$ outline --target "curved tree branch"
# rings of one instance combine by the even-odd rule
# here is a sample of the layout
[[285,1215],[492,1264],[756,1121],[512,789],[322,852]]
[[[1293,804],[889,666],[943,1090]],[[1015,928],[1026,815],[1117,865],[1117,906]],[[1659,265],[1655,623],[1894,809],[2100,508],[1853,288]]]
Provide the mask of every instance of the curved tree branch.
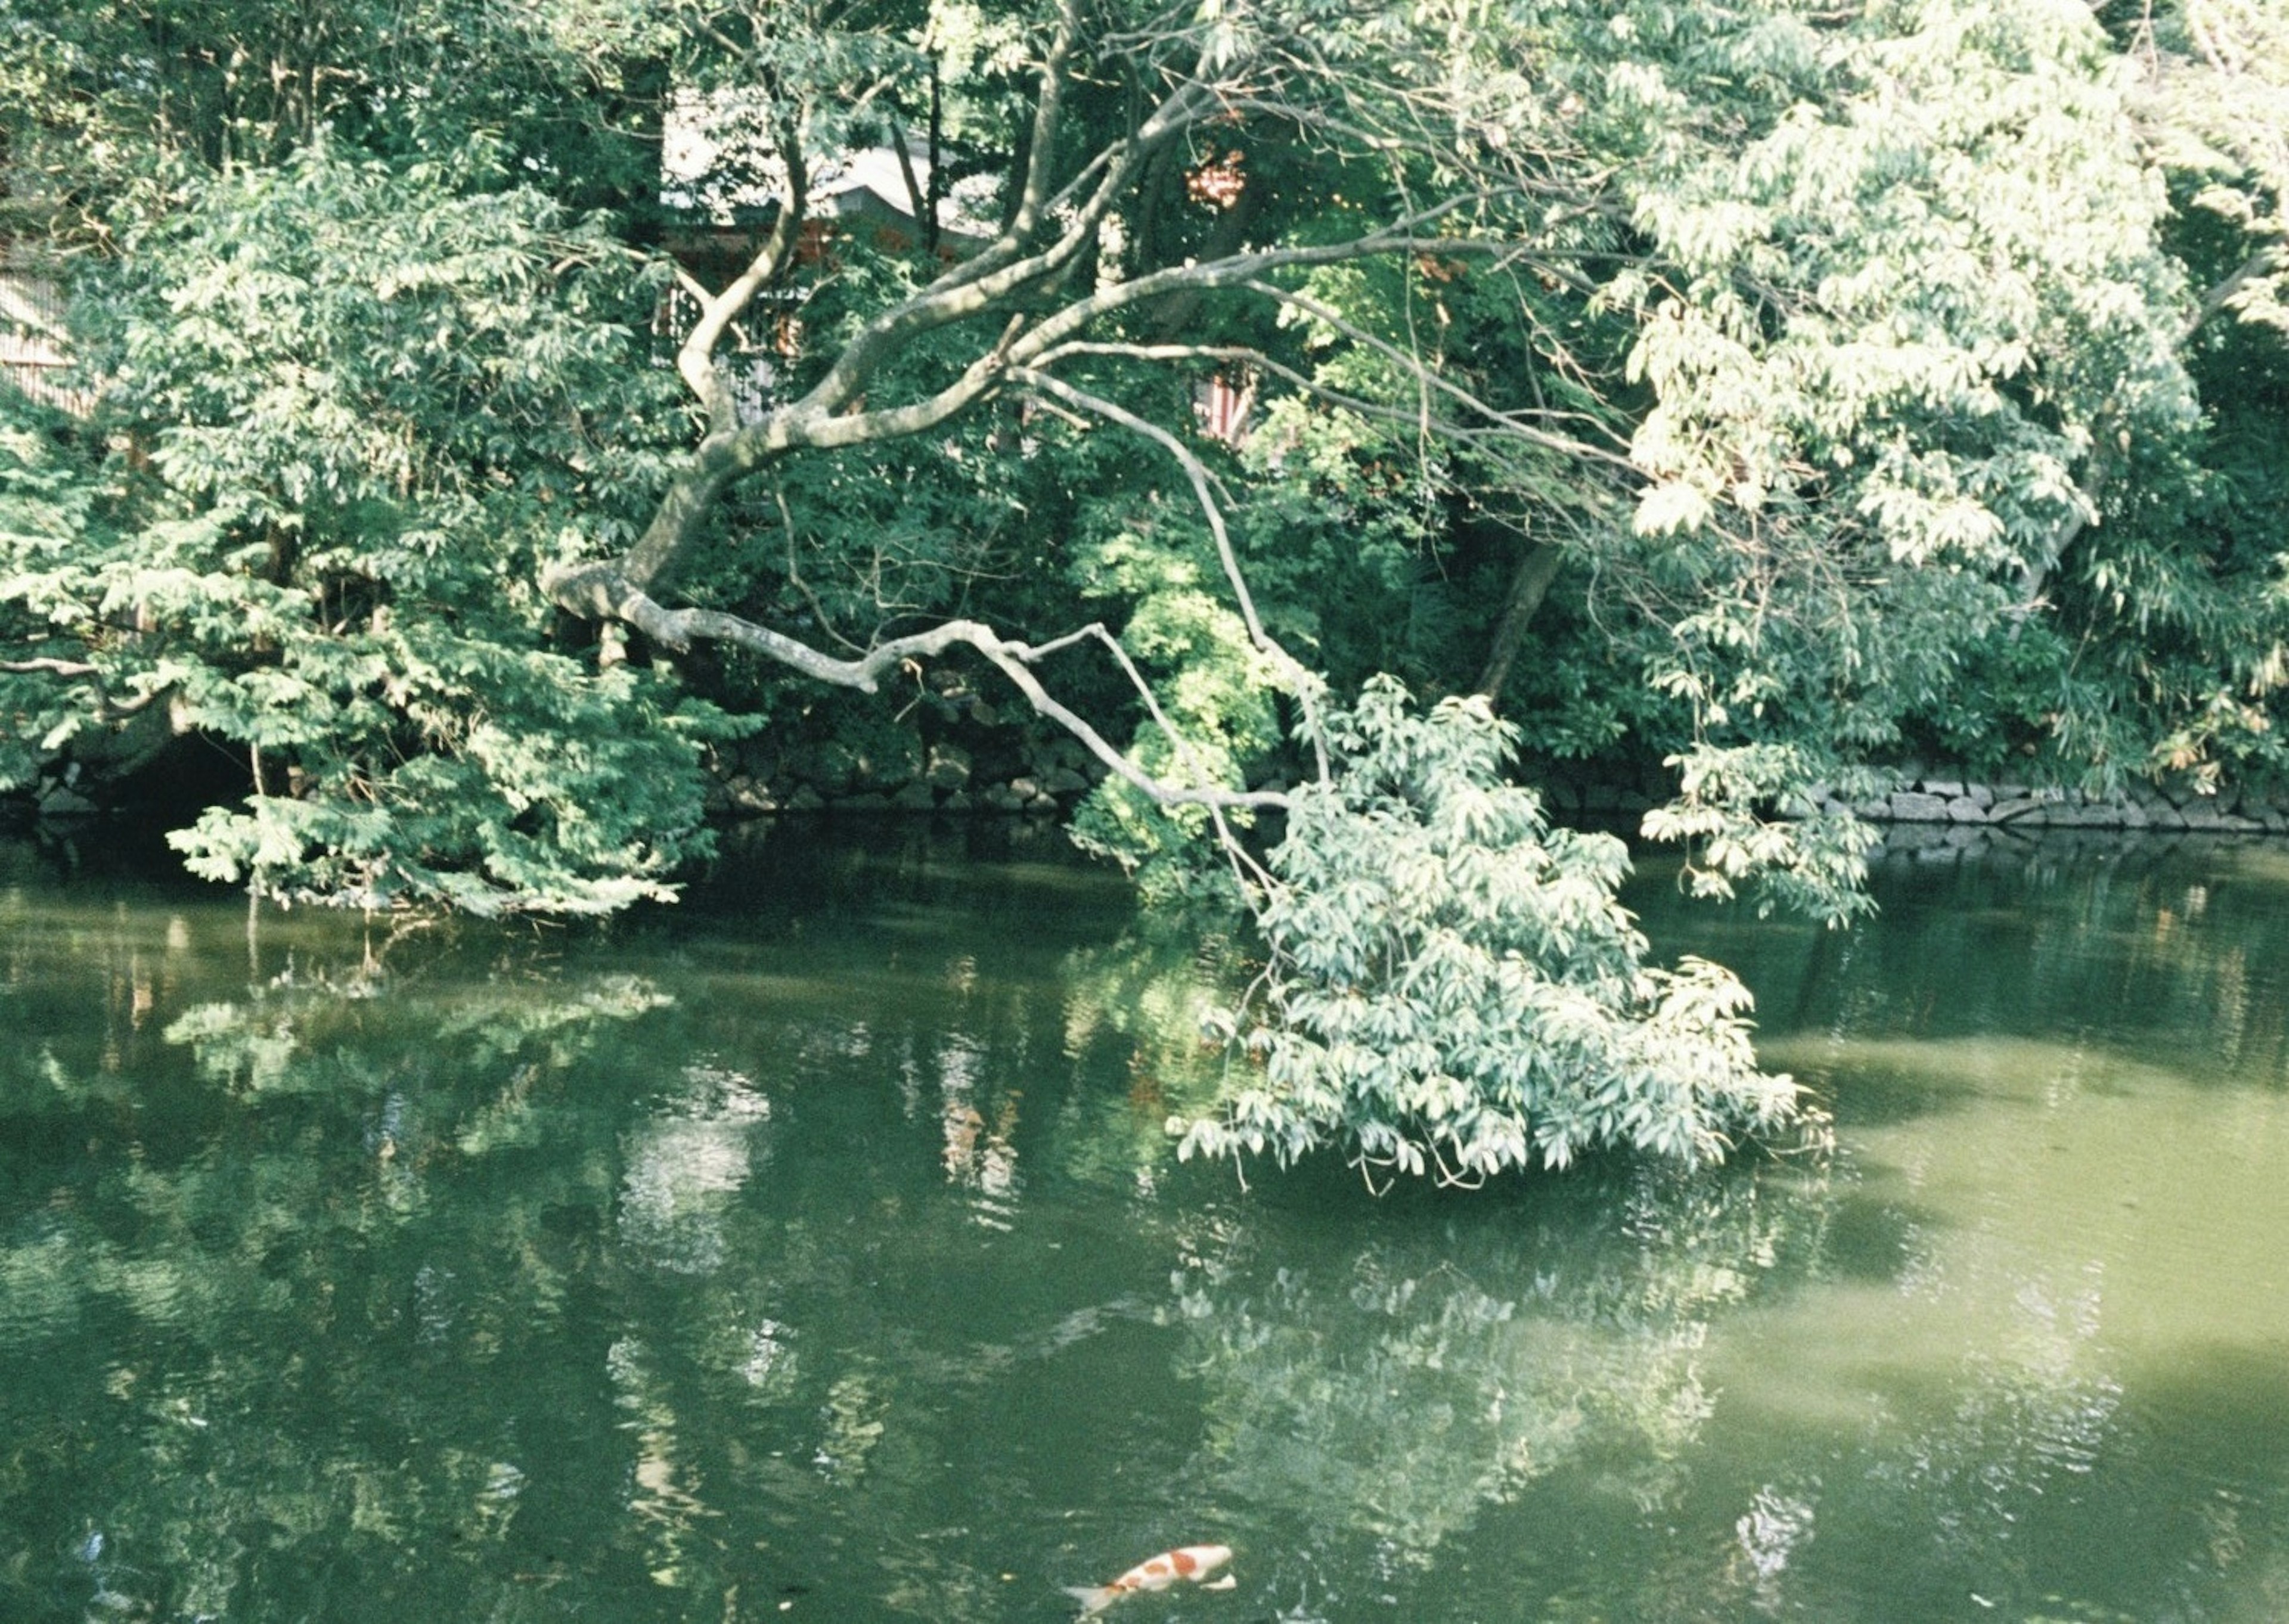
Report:
[[2289,244],[2277,240],[2260,248],[2227,276],[2205,291],[2179,332],[2178,342],[2181,347],[2190,342],[2205,325],[2253,282],[2289,264]]
[[[857,658],[838,658],[767,626],[720,610],[666,609],[610,563],[551,570],[543,585],[554,601],[592,617],[620,620],[669,649],[682,652],[701,641],[723,641],[773,659],[818,682],[873,693],[883,676],[906,661],[929,657],[959,646],[969,648],[1000,669],[1039,713],[1060,724],[1111,771],[1162,808],[1198,804],[1213,809],[1286,809],[1289,797],[1274,791],[1238,792],[1166,784],[1142,770],[1084,719],[1050,696],[1030,668],[1037,662],[1086,638],[1118,647],[1108,630],[1097,624],[1040,646],[1002,637],[981,621],[957,619],[876,644]],[[1185,749],[1122,650],[1117,657],[1181,752]]]
[[1036,364],[1046,353],[1115,311],[1184,290],[1246,287],[1271,271],[1290,267],[1329,265],[1394,253],[1434,250],[1448,252],[1496,251],[1498,245],[1417,235],[1462,207],[1465,200],[1458,198],[1409,215],[1360,236],[1328,243],[1257,251],[1221,259],[1176,266],[1099,289],[1045,317],[1009,350],[1013,363]]
[[1022,369],[1012,371],[1011,379],[1149,439],[1169,452],[1183,467],[1208,522],[1224,570],[1254,646],[1274,662],[1304,712],[1306,731],[1312,746],[1320,781],[1328,782],[1331,775],[1324,733],[1319,720],[1317,696],[1320,680],[1272,637],[1263,625],[1238,560],[1218,502],[1215,480],[1192,450],[1164,429],[1118,405],[1046,374]]
[[1049,195],[1063,108],[1064,82],[1081,26],[1078,0],[1061,0],[1057,28],[1044,60],[1026,158],[1026,170],[1017,206],[999,236],[966,264],[941,280],[941,283],[955,285],[985,276],[1017,259],[1038,226]]
[[738,427],[736,405],[730,388],[714,362],[714,351],[730,324],[746,308],[758,291],[781,273],[794,251],[807,211],[808,184],[799,124],[790,117],[780,123],[780,147],[787,175],[787,190],[770,235],[746,269],[720,293],[708,297],[694,278],[678,267],[678,279],[701,297],[702,314],[678,347],[676,370],[706,410],[712,434],[728,434]]
[[114,697],[105,679],[103,668],[91,662],[52,657],[36,657],[20,659],[0,660],[0,673],[17,674],[42,674],[69,681],[85,680],[92,689],[102,718],[106,720],[122,720],[139,714],[164,697],[171,696],[175,690],[171,685],[153,689],[132,699],[121,700]]
[[[869,321],[849,339],[826,373],[790,410],[819,415],[836,413],[864,391],[868,380],[893,354],[915,337],[991,312],[1024,290],[1069,268],[1095,240],[1098,226],[1159,144],[1183,131],[1206,100],[1189,84],[1176,92],[1137,134],[1100,153],[1075,183],[1101,170],[1098,179],[1055,238],[1030,256],[1014,251],[996,267],[980,268],[993,248]],[[1015,241],[1007,232],[995,246]]]
[[[1028,324],[1024,314],[1013,314],[1000,343],[978,358],[952,384],[921,401],[871,411],[841,411],[898,347],[921,333],[1001,309],[1026,283],[1054,273],[1081,251],[1090,235],[1078,222],[1049,249],[990,279],[950,289],[935,284],[869,322],[845,348],[825,377],[803,397],[730,433],[711,432],[676,474],[622,569],[631,583],[648,588],[672,577],[675,562],[725,485],[796,450],[842,448],[927,431],[991,393],[1013,369],[1039,370],[1046,355],[1098,320],[1130,306],[1190,288],[1242,288],[1275,291],[1259,280],[1269,271],[1435,248],[1451,253],[1497,247],[1416,235],[1461,205],[1456,199],[1359,237],[1331,243],[1259,251],[1220,261],[1179,266],[1093,291]],[[1118,188],[1110,174],[1084,214],[1108,207]]]
[[[677,370],[706,410],[706,433],[674,470],[642,535],[621,558],[553,566],[540,582],[549,599],[571,614],[631,625],[666,649],[709,640],[743,648],[823,684],[871,691],[901,663],[965,647],[995,665],[1040,714],[1066,730],[1110,771],[1157,806],[1204,806],[1237,864],[1246,856],[1222,818],[1226,810],[1285,808],[1286,794],[1214,788],[1199,753],[1179,735],[1136,665],[1109,630],[1096,625],[1039,647],[1004,637],[983,622],[961,618],[882,641],[845,658],[738,615],[663,601],[681,561],[706,532],[706,520],[727,487],[798,451],[847,448],[923,434],[1013,384],[1053,410],[1068,410],[1145,438],[1174,457],[1192,488],[1250,642],[1299,705],[1323,783],[1331,772],[1320,713],[1321,680],[1269,633],[1252,595],[1224,519],[1225,495],[1200,456],[1174,433],[1056,374],[1061,362],[1113,349],[1083,342],[1089,329],[1155,301],[1226,289],[1283,300],[1340,325],[1340,318],[1267,280],[1283,272],[1396,253],[1500,254],[1506,245],[1442,235],[1464,197],[1408,211],[1347,240],[1240,250],[1076,291],[1063,283],[1095,244],[1102,223],[1168,143],[1261,90],[1204,62],[1169,76],[1145,114],[1057,184],[1058,151],[1082,22],[1079,0],[1060,0],[1017,201],[1003,230],[981,252],[862,322],[803,394],[745,423],[714,355],[733,321],[789,262],[800,237],[807,187],[794,120],[781,128],[790,187],[769,240],[732,284],[701,299],[702,315],[677,351]],[[1086,640],[1103,645],[1172,744],[1179,783],[1144,771],[1045,689],[1036,667],[1049,654]],[[1428,363],[1357,333],[1354,337],[1415,370],[1461,422],[1447,426],[1627,467],[1625,459],[1431,377]],[[869,402],[888,366],[923,336],[990,318],[1002,322],[998,338],[980,325],[969,364],[921,396]],[[1256,358],[1303,389],[1314,387],[1299,371]]]

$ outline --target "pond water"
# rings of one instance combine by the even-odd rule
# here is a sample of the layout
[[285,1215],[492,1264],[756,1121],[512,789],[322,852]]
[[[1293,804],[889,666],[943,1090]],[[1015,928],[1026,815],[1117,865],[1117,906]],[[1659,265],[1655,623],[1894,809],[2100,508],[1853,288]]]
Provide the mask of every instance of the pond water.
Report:
[[1403,1190],[1376,1201],[1338,1166],[1282,1174],[1174,1163],[1161,1125],[1213,1082],[1194,1032],[1216,944],[1160,941],[1113,881],[1040,847],[960,853],[894,829],[835,847],[772,836],[680,909],[605,930],[485,927],[398,936],[186,888],[55,874],[28,851],[0,862],[0,1618],[277,1620],[1054,1620],[1074,1616],[1065,1594],[1176,1544],[1227,1543],[1235,1586],[1124,1598],[1113,1621],[2274,1620],[2289,1599],[2289,851],[2212,848],[1887,873],[1878,920],[1842,935],[1685,907],[1655,873],[1632,894],[1660,947],[1732,962],[1758,991],[1767,1055],[1818,1087],[1838,1126],[1832,1158],[1750,1160],[1698,1179],[1614,1165],[1464,1196]]

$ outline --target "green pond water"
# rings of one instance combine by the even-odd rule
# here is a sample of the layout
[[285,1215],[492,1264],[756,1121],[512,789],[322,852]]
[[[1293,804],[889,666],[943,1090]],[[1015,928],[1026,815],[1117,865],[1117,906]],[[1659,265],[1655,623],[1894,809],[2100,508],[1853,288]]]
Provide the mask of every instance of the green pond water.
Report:
[[1750,1160],[1695,1179],[1614,1165],[1473,1194],[1370,1196],[1338,1166],[1288,1174],[1175,1163],[1162,1126],[1213,1082],[1195,1028],[1215,945],[1158,942],[1116,882],[1039,846],[964,851],[889,828],[841,845],[772,836],[678,909],[600,931],[514,927],[401,935],[182,887],[58,872],[28,850],[0,858],[0,1620],[1069,1620],[1065,1594],[1180,1543],[1228,1543],[1235,1586],[1124,1598],[1111,1620],[2277,1620],[2289,1617],[2289,849],[2192,848],[1886,873],[1880,919],[1843,935],[1684,906],[1657,872],[1632,893],[1659,946],[1732,962],[1756,987],[1767,1057],[1815,1085],[1837,1119],[1832,1158]]

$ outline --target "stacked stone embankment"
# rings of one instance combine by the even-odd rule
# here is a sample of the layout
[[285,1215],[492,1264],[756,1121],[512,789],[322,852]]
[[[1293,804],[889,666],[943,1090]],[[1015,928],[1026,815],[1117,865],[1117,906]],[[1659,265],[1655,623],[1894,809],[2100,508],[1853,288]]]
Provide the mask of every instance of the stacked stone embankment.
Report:
[[[1874,863],[1951,861],[1981,855],[2058,854],[2079,846],[2107,848],[2172,838],[2258,840],[2289,833],[2289,798],[2246,787],[2207,793],[2191,779],[2157,784],[2140,780],[2109,796],[2007,781],[1982,783],[1960,770],[1910,761],[1897,768],[1898,783],[1886,793],[1849,801],[1822,792],[1817,800],[1823,809],[1848,809],[1881,831],[1881,842],[1870,856]],[[1596,773],[1559,764],[1545,766],[1536,779],[1554,817],[1562,822],[1602,824],[1625,832],[1634,829],[1638,814],[1673,794],[1673,780],[1659,768]]]
[[1846,803],[1827,797],[1823,806],[1845,805],[1865,820],[1888,824],[1938,824],[2033,830],[2062,828],[2253,834],[2289,832],[2289,803],[2249,789],[2207,793],[2191,781],[2157,784],[2139,781],[2113,794],[2095,795],[2075,790],[2003,783],[1986,784],[1940,771],[1926,772],[1911,765],[1902,772],[1901,784],[1886,795]]
[[1942,769],[1926,769],[1910,763],[1898,786],[1886,795],[1845,804],[1828,798],[1823,806],[1843,805],[1881,829],[1882,840],[1870,859],[1878,864],[2061,856],[2082,848],[2143,850],[2173,840],[2258,841],[2289,833],[2289,800],[2248,787],[2208,793],[2189,779],[2157,784],[2140,780],[2110,795],[2003,782],[1982,784]]
[[[750,740],[719,762],[711,804],[719,816],[735,819],[784,812],[1013,814],[1044,820],[1061,818],[1104,776],[1104,769],[1079,743],[1025,715],[1007,716],[968,694],[954,694],[896,728],[806,738],[773,734]],[[2043,844],[2054,848],[2075,835],[2105,842],[2171,835],[2256,839],[2289,833],[2289,798],[2245,788],[2208,794],[2191,779],[2157,784],[2140,780],[2108,795],[2008,781],[1982,782],[1957,768],[1911,761],[1897,767],[1895,785],[1886,793],[1847,801],[1820,792],[1822,808],[1846,808],[1884,832],[1875,858],[1934,860]],[[1539,760],[1526,767],[1555,821],[1633,831],[1641,814],[1674,794],[1674,776],[1656,763],[1622,768]]]
[[721,817],[743,818],[784,812],[1004,814],[1053,819],[1065,814],[1104,776],[1104,769],[1078,741],[1023,722],[1009,721],[986,705],[972,703],[929,718],[927,725],[854,730],[810,739],[765,736],[748,742],[718,764],[709,808]]

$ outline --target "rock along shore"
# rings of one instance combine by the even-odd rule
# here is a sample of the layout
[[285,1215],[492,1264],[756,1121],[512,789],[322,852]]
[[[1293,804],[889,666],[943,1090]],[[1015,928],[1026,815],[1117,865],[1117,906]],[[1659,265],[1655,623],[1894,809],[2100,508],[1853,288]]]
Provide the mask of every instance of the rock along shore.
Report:
[[[1899,783],[1887,794],[1849,801],[1824,790],[1814,792],[1821,810],[1848,810],[1865,821],[1889,826],[1921,825],[2021,832],[2061,829],[2245,834],[2289,834],[2289,799],[2245,789],[2205,794],[2192,781],[2159,784],[2139,782],[2111,796],[2095,796],[2070,789],[1973,781],[1959,772],[1910,763],[1899,769]],[[1554,816],[1620,816],[1637,814],[1668,798],[1674,787],[1664,771],[1648,768],[1633,782],[1600,775],[1580,781],[1559,767],[1542,775],[1539,784]]]

